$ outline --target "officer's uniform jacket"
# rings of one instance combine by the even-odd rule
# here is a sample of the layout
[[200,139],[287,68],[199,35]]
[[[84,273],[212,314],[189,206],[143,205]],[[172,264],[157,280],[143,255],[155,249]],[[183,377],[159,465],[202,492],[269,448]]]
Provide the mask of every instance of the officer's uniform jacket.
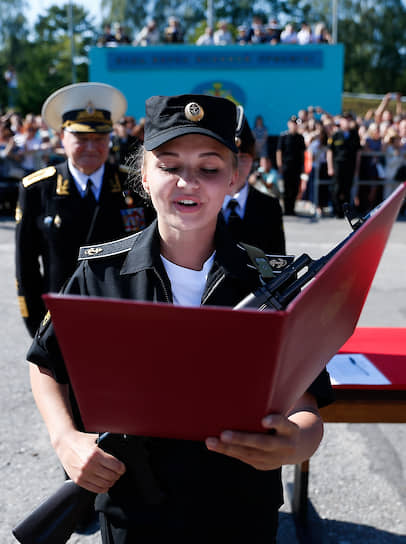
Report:
[[[258,471],[239,461],[208,451],[203,442],[152,438],[142,439],[150,467],[161,491],[159,504],[149,504],[138,492],[137,471],[143,470],[135,443],[141,439],[126,436],[118,443],[122,450],[118,455],[127,465],[127,472],[107,494],[99,495],[96,501],[96,509],[110,514],[120,523],[142,524],[146,519],[160,527],[175,525],[178,517],[189,520],[192,528],[208,523],[230,526],[241,516],[247,519],[268,523],[268,508],[279,508],[282,501],[280,470]],[[119,298],[172,303],[171,285],[160,257],[159,234],[155,223],[140,233],[114,243],[82,248],[80,254],[81,263],[64,291],[69,294]],[[220,221],[216,236],[216,252],[201,303],[219,306],[234,306],[260,284],[257,271],[248,267],[248,255],[232,241]],[[27,357],[29,361],[49,369],[60,383],[68,383],[68,378],[53,330],[52,320],[45,319],[37,334]],[[312,388],[322,404],[330,396],[330,386],[324,372]],[[182,349],[182,330],[168,349]],[[136,344],[143,341],[134,329],[134,351],[128,357],[137,357]],[[240,342],[245,331],[236,331]],[[210,338],[202,337],[202,342],[210,342]],[[244,341],[256,341],[250,335]],[[151,344],[151,358],[154,358],[154,348]],[[159,329],[155,333],[159,342]],[[213,346],[213,358],[217,347]]]
[[127,235],[140,229],[150,222],[155,214],[137,195],[123,193],[124,176],[116,167],[106,164],[99,201],[94,212],[90,214],[68,168],[68,164],[65,162],[55,167],[51,166],[25,177],[20,185],[19,198],[16,214],[16,274],[18,295],[21,312],[29,331],[33,336],[45,313],[45,308],[40,295],[47,292],[57,292],[73,272],[76,266],[80,245],[110,241]]
[[284,255],[286,251],[282,215],[282,210],[278,200],[261,192],[249,185],[244,215],[240,222],[233,224],[233,228],[231,233],[234,240],[248,244],[259,248],[267,254],[279,254]]

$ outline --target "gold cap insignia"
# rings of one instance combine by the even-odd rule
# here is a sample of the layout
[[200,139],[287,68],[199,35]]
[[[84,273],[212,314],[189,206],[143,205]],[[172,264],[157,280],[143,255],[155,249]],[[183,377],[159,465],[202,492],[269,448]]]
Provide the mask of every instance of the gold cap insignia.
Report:
[[185,115],[188,120],[196,122],[200,121],[204,116],[204,111],[202,107],[198,104],[195,102],[191,102],[185,106]]

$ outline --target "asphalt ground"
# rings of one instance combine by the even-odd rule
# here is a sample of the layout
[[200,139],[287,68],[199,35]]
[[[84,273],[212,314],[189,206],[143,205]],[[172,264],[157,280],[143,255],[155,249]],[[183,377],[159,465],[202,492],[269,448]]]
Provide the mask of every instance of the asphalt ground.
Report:
[[[313,532],[312,543],[350,544],[354,543],[379,544],[406,544],[406,464],[405,460],[406,442],[405,426],[398,424],[326,424],[323,442],[310,462],[309,505],[309,525]],[[10,218],[0,218],[0,327],[2,331],[0,346],[0,428],[3,434],[0,443],[0,544],[17,542],[11,534],[12,527],[60,486],[63,480],[61,468],[49,442],[46,430],[32,399],[25,356],[30,340],[20,317],[15,292],[14,267],[14,221]],[[359,321],[359,326],[405,326],[406,320],[405,280],[406,276],[406,221],[399,219],[395,224]],[[316,222],[304,217],[286,217],[285,226],[288,252],[297,256],[306,251],[315,259],[326,253],[351,231],[347,221],[331,218],[323,218]],[[293,467],[287,466],[282,470],[287,499],[280,515],[279,543],[297,544],[297,539],[288,495],[293,481]],[[100,542],[100,535],[83,536],[73,534],[69,544],[94,544]]]

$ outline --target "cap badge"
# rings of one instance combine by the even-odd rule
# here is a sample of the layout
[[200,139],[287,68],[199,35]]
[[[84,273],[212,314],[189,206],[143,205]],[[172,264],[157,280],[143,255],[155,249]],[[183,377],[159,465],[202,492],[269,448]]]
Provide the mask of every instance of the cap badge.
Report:
[[90,101],[89,101],[86,106],[86,112],[90,115],[94,114],[95,112],[95,108],[92,102]]
[[187,119],[191,121],[196,122],[200,121],[204,116],[204,111],[202,107],[198,104],[195,102],[191,102],[185,106],[185,115]]

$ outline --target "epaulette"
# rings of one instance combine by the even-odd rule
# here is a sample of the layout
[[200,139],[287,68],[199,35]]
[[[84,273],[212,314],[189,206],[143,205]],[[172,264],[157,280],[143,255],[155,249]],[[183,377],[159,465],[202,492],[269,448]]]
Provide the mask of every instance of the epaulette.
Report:
[[135,239],[141,232],[141,231],[126,237],[110,242],[89,246],[84,246],[80,248],[78,260],[81,261],[90,259],[110,257],[127,252],[132,248]]
[[29,175],[24,177],[22,180],[23,186],[26,188],[35,183],[44,179],[46,179],[52,176],[56,173],[56,169],[53,165],[49,167],[45,168],[37,171]]

